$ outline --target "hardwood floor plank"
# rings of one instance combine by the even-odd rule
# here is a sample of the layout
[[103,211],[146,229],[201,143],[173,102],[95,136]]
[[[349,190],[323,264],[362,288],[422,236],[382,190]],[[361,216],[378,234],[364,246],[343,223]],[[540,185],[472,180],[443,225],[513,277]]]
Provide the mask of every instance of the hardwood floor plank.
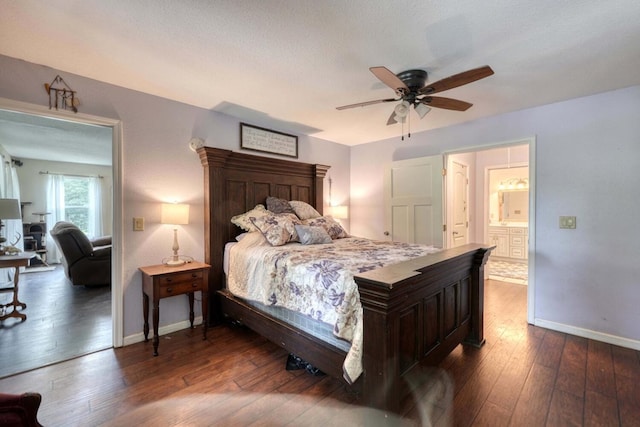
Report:
[[535,363],[554,369],[558,369],[562,356],[565,343],[565,334],[553,331],[547,331],[544,336],[540,350],[537,355]]
[[[467,426],[472,424],[476,416],[482,407],[510,358],[514,350],[511,340],[505,339],[497,342],[491,349],[490,353],[483,360],[478,367],[475,373],[456,394],[454,401],[454,406],[462,409],[456,412],[456,425],[461,426]],[[464,406],[459,403],[464,401]]]
[[572,336],[567,336],[558,372],[558,376],[556,380],[556,389],[570,393],[584,400],[586,382],[586,375],[587,353],[588,341],[583,338]]
[[555,369],[534,363],[520,395],[511,419],[510,425],[517,426],[545,426],[556,375],[557,368]]
[[550,427],[559,426],[583,426],[583,421],[584,399],[573,394],[559,389],[555,389],[551,401],[546,425]]
[[[637,379],[621,375],[616,375],[617,398],[621,424],[623,426],[640,426],[640,383]],[[635,371],[627,371],[631,376],[635,377],[636,373],[640,373],[640,369],[636,369]]]
[[608,397],[616,398],[615,376],[612,356],[611,345],[605,343],[589,340],[588,343],[587,364],[586,379],[586,391],[595,391]]
[[487,400],[495,405],[503,408],[511,413],[515,407],[519,396],[522,389],[532,368],[535,359],[542,343],[542,339],[537,332],[533,333],[533,327],[530,327],[519,343],[515,344],[514,353],[497,380]]
[[498,405],[489,401],[485,401],[485,402],[473,423],[473,427],[504,427],[508,426],[512,412]]
[[597,392],[593,390],[587,390],[585,395],[584,412],[584,426],[619,426],[620,424],[618,409],[618,405],[616,399],[606,395]]

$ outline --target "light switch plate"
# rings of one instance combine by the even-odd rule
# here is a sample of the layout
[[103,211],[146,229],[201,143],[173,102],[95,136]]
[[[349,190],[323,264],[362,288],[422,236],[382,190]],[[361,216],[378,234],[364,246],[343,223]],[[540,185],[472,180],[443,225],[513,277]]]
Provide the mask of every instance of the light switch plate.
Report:
[[144,231],[144,218],[142,217],[134,217],[133,220],[133,231]]
[[560,216],[559,221],[559,227],[562,229],[575,229],[576,227],[576,217],[574,216]]

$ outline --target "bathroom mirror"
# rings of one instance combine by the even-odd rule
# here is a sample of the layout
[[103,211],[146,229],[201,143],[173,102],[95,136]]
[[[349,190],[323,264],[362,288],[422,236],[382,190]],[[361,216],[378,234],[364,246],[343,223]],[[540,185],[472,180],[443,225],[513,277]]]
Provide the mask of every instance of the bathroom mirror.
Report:
[[515,222],[528,222],[528,216],[529,194],[528,190],[520,191],[499,191],[500,209],[500,221]]

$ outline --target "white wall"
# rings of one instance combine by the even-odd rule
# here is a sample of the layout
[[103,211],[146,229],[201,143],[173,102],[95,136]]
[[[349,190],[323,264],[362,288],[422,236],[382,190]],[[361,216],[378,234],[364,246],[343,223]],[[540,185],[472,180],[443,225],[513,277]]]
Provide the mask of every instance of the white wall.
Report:
[[[190,223],[180,230],[180,251],[201,260],[204,256],[203,215],[204,204],[203,171],[198,156],[188,148],[188,141],[193,137],[204,138],[206,145],[239,151],[239,120],[229,116],[115,86],[0,55],[0,97],[45,106],[49,104],[43,85],[59,73],[81,98],[80,112],[96,116],[121,120],[123,132],[122,149],[122,202],[123,222],[115,226],[114,233],[122,233],[124,308],[124,337],[142,332],[142,296],[139,266],[157,264],[170,253],[172,238],[171,230],[159,224],[161,202],[175,200],[191,204]],[[299,161],[330,165],[333,179],[333,192],[347,198],[350,155],[348,147],[311,137],[299,135]],[[160,300],[160,326],[174,324],[188,319],[188,308],[185,297]],[[132,232],[132,217],[144,217],[146,222],[144,232]],[[270,128],[269,123],[254,123]],[[273,128],[290,133],[286,128]]]
[[[640,279],[636,259],[640,251],[640,226],[637,219],[640,202],[640,85],[625,89],[511,113],[413,135],[404,141],[396,138],[353,147],[351,155],[351,188],[352,234],[381,239],[384,226],[382,180],[384,167],[391,161],[431,155],[536,136],[536,213],[535,318],[539,324],[640,348],[640,310]],[[573,230],[558,229],[558,217],[562,215],[577,215],[577,228]]]

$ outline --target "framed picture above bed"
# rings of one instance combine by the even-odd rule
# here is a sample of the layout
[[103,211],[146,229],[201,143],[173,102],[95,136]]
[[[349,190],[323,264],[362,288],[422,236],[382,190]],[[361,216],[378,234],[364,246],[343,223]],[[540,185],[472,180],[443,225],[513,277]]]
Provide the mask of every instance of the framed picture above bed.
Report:
[[243,149],[263,152],[281,155],[289,157],[298,158],[298,140],[297,136],[271,130],[255,126],[244,123],[240,123],[240,147]]

